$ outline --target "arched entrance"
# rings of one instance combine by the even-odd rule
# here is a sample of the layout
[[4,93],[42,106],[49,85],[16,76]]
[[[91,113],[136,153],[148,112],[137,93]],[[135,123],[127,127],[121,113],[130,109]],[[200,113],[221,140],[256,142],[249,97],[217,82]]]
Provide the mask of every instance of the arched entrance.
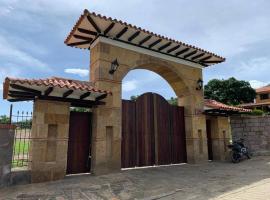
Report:
[[129,100],[122,100],[122,133],[121,156],[122,160],[121,164],[122,168],[126,168],[146,166],[176,164],[186,162],[185,126],[184,123],[184,107],[171,105],[160,95],[153,93],[145,93],[139,97],[135,101]]
[[[158,74],[167,81],[174,91],[178,98],[178,105],[184,107],[184,117],[186,133],[185,139],[187,155],[187,163],[193,163],[204,162],[208,160],[205,116],[202,114],[204,101],[203,100],[203,94],[202,90],[196,90],[198,80],[202,78],[202,69],[169,61],[123,48],[101,42],[97,42],[94,46],[91,47],[90,81],[95,83],[96,87],[112,91],[113,95],[105,100],[106,104],[95,109],[93,113],[92,164],[93,173],[100,174],[121,170],[122,116],[122,102],[121,98],[122,88],[122,81],[129,71],[136,69],[144,69],[152,71]],[[116,57],[120,65],[117,70],[113,75],[109,74],[111,63]]]

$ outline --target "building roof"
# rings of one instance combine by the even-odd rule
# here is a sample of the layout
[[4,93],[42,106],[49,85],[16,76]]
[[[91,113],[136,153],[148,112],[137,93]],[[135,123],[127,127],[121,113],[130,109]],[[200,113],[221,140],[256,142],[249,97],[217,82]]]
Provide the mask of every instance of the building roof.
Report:
[[202,65],[203,66],[207,66],[218,63],[224,62],[225,58],[197,47],[157,34],[136,26],[127,23],[120,20],[114,19],[91,12],[86,9],[80,17],[67,37],[64,43],[70,46],[75,47],[83,49],[90,49],[90,45],[99,37],[103,37],[107,38],[111,40],[118,41],[153,51],[171,56],[176,58],[185,60]]
[[93,105],[94,102],[97,102],[104,98],[109,94],[109,95],[113,94],[110,91],[102,90],[95,88],[93,83],[88,82],[57,77],[53,77],[42,79],[25,79],[13,78],[7,77],[3,85],[3,98],[12,101],[22,101],[38,99],[51,100],[71,102],[74,106],[77,105]]
[[248,103],[239,105],[239,107],[248,108],[250,108],[260,106],[270,106],[270,102],[264,102],[262,103]]
[[270,86],[266,86],[256,89],[256,93],[258,93],[258,94],[267,92],[270,93]]
[[242,112],[250,112],[253,110],[238,107],[232,106],[227,105],[217,101],[208,99],[205,99],[205,108],[206,112],[208,110],[216,110],[225,111]]

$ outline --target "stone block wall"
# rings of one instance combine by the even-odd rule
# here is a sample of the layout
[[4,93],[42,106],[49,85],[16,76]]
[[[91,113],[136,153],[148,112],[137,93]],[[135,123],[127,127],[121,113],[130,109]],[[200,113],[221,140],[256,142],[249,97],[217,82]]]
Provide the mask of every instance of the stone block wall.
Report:
[[70,103],[52,101],[36,100],[34,103],[34,111],[32,125],[32,139],[30,149],[30,166],[32,183],[49,181],[61,179],[66,175],[67,157],[68,141],[69,125]]
[[9,185],[9,183],[11,172],[12,159],[13,149],[14,138],[15,130],[15,126],[11,125],[0,124],[0,187]]
[[236,140],[240,138],[244,138],[245,139],[245,143],[249,148],[252,153],[256,155],[270,155],[270,116],[233,116],[235,117],[231,117],[231,121],[232,135],[233,140]]

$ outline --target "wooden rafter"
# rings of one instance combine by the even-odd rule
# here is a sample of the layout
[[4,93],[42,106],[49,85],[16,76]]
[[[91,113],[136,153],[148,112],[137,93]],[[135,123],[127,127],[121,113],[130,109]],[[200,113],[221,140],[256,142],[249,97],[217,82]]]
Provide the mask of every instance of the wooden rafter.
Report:
[[41,92],[37,90],[25,87],[20,85],[14,84],[10,84],[10,86],[14,89],[20,90],[31,93],[37,95],[41,95]]
[[81,100],[87,98],[89,95],[90,97],[91,92],[87,92],[83,94],[80,96],[80,98]]
[[69,90],[65,92],[64,92],[62,97],[65,98],[72,94],[73,92],[73,90]]
[[181,45],[176,45],[178,46],[173,47],[166,52],[169,53],[178,49]]
[[123,34],[127,32],[128,28],[129,27],[125,27],[116,35],[116,39],[117,37],[119,39]]
[[90,41],[88,42],[92,41],[92,38],[79,35],[75,34],[74,33],[74,38],[81,39],[86,41]]
[[36,96],[36,94],[28,92],[20,91],[9,91],[9,94],[8,95],[12,97],[18,96],[22,95],[20,96],[25,96],[32,97]]
[[208,56],[204,58],[199,60],[201,62],[203,62],[211,58],[213,56],[210,56],[212,55]]
[[207,64],[212,63],[219,63],[223,61],[205,61],[203,62]]
[[172,44],[172,42],[169,42],[160,47],[159,48],[158,50],[160,51],[166,48]]
[[140,31],[138,31],[136,32],[128,38],[129,43],[130,42],[137,37],[140,33]]
[[107,97],[107,96],[106,92],[105,94],[103,94],[97,97],[96,100],[97,101],[101,100]]
[[162,41],[162,39],[159,39],[155,41],[149,45],[149,48],[152,48],[153,47]]
[[111,23],[104,31],[104,35],[107,35],[113,27],[114,27],[115,23]]
[[100,29],[94,21],[88,14],[87,17],[87,18],[90,23],[95,29],[98,33],[101,33],[101,30]]
[[93,31],[87,30],[82,28],[78,28],[77,30],[82,33],[95,36],[99,34],[98,33]]
[[49,95],[53,90],[55,88],[52,87],[50,87],[46,89],[44,93],[44,96],[49,96]]
[[187,58],[197,53],[197,50],[195,50],[183,56],[185,58]]
[[151,39],[151,37],[153,36],[149,35],[148,36],[141,40],[138,45],[141,46],[142,45],[150,39]]
[[199,58],[205,55],[205,53],[201,53],[201,54],[196,55],[192,57],[191,56],[191,60],[194,60]]
[[190,48],[186,48],[184,49],[179,51],[174,55],[178,56],[188,51]]
[[91,41],[84,41],[80,42],[76,42],[68,44],[68,46],[77,46],[81,45],[90,44]]

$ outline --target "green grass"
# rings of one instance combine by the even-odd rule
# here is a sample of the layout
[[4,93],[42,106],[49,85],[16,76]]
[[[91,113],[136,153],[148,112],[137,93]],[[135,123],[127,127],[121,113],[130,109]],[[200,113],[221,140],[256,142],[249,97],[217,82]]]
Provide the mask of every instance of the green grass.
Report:
[[15,140],[14,149],[14,155],[23,154],[28,154],[29,150],[30,144],[29,140],[24,140],[26,141],[17,139]]
[[12,168],[19,167],[23,167],[28,165],[28,161],[23,159],[19,159],[21,160],[13,160],[12,163]]

